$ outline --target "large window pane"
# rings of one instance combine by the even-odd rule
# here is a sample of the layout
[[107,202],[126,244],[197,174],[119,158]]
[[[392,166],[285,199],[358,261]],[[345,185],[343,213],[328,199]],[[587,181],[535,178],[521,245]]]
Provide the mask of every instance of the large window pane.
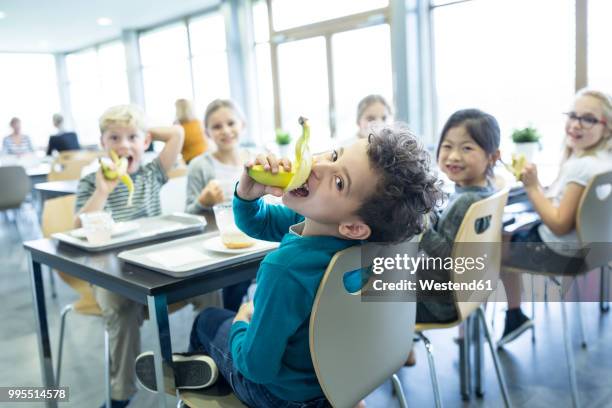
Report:
[[142,34],[139,38],[139,42],[141,62],[144,67],[155,65],[162,65],[188,58],[188,47],[186,27],[182,22],[177,24],[165,27]]
[[453,111],[474,107],[480,108],[494,115],[500,123],[502,134],[502,148],[507,153],[510,147],[510,135],[513,129],[532,124],[542,133],[545,154],[541,155],[544,160],[556,162],[562,145],[564,121],[561,113],[567,110],[572,98],[574,83],[574,0],[498,0],[466,2],[434,9],[435,54],[438,110],[438,130]]
[[51,118],[53,114],[60,111],[56,72],[54,57],[50,55],[36,54],[0,54],[0,65],[2,72],[0,76],[0,138],[9,134],[12,130],[9,126],[10,119],[15,116],[21,119],[23,133],[30,136],[34,145],[38,147],[46,147],[49,135],[53,133]]
[[610,16],[612,16],[612,3],[608,0],[589,0],[588,7],[588,78],[589,86],[606,92],[612,95],[612,54],[610,51],[610,42],[612,38],[612,24],[610,24]]
[[213,100],[219,98],[230,98],[230,88],[228,74],[227,56],[225,52],[205,56],[193,58],[192,62],[194,78],[195,99],[196,107],[199,117],[203,118],[206,106]]
[[223,15],[219,13],[215,13],[189,21],[189,28],[191,48],[191,52],[193,56],[205,54],[225,52],[226,47],[225,25]]
[[265,144],[275,141],[274,122],[274,106],[273,89],[271,69],[271,64],[270,47],[268,43],[264,43],[255,45],[255,52],[257,72],[257,93],[259,129],[261,141]]
[[272,0],[272,6],[274,30],[282,30],[294,27],[318,22],[379,8],[388,6],[388,0],[333,1],[325,0],[295,1],[296,0]]
[[299,116],[304,116],[311,120],[311,148],[314,152],[329,148],[331,142],[329,124],[329,105],[325,41],[322,36],[309,39],[281,44],[278,48],[282,127],[293,135],[295,139],[301,132],[298,122]]
[[99,137],[98,119],[105,109],[113,105],[129,103],[129,99],[124,45],[118,41],[101,47],[97,50],[93,48],[77,53],[69,54],[66,59],[73,118],[76,131],[82,144],[98,144]]
[[142,34],[139,39],[141,57],[143,68],[143,77],[145,101],[145,107],[152,124],[168,124],[173,122],[175,117],[174,101],[179,98],[193,99],[186,26],[182,23],[164,27],[160,29]]
[[336,137],[341,140],[353,137],[357,133],[356,116],[356,109],[359,101],[368,94],[381,94],[391,104],[393,103],[392,76],[389,26],[385,24],[337,34],[332,37],[332,42],[336,107]]

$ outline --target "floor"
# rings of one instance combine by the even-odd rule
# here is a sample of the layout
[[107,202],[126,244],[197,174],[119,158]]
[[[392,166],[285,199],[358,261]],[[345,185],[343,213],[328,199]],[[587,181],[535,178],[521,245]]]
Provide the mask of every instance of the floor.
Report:
[[[21,245],[22,240],[37,238],[39,234],[35,212],[26,210],[15,216],[0,215],[0,297],[4,306],[0,312],[0,386],[40,386],[41,379],[27,256]],[[539,302],[536,306],[536,341],[532,343],[530,334],[526,333],[499,352],[513,407],[571,407],[571,401],[561,327],[560,304]],[[69,387],[70,402],[61,404],[66,407],[97,407],[102,403],[104,391],[103,376],[103,328],[101,318],[74,315],[68,316],[61,384]],[[612,407],[612,387],[610,381],[612,364],[612,317],[608,314],[601,314],[597,303],[583,303],[583,313],[588,343],[587,350],[580,348],[579,332],[575,323],[577,303],[568,304],[569,318],[571,323],[581,401],[584,407]],[[452,338],[458,335],[457,329],[427,332],[434,346],[436,365],[444,407],[502,407],[503,403],[488,349],[485,353],[485,395],[481,400],[473,396],[469,402],[463,402],[459,393],[458,350]],[[399,374],[410,407],[433,407],[433,396],[423,342],[416,344],[418,364],[414,367],[400,369]],[[57,299],[51,299],[47,271],[45,271],[47,303],[53,354],[57,359],[57,341],[60,313],[63,306],[75,300],[75,294],[56,277]],[[172,344],[177,352],[186,349],[188,335],[194,315],[190,308],[185,308],[171,315]],[[400,406],[392,391],[391,383],[387,381],[366,398],[367,407],[391,408]],[[135,396],[130,406],[134,408],[156,406],[155,395],[141,389]],[[496,340],[503,329],[504,307],[500,302],[495,309],[494,329]],[[152,349],[152,325],[146,321],[142,330],[143,351]],[[1,407],[35,407],[43,404],[0,403]],[[526,312],[531,314],[531,304],[526,304]],[[173,406],[172,398],[168,397],[168,406]],[[489,308],[489,320],[494,311]]]

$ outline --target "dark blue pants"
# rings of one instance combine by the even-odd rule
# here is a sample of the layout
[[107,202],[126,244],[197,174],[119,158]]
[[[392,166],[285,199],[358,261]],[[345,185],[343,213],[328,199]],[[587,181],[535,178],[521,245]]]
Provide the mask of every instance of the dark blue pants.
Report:
[[[229,345],[229,335],[235,313],[226,309],[208,308],[200,313],[194,322],[190,337],[189,352],[202,352],[210,356],[215,362],[221,375],[229,384],[238,398],[249,407],[258,408],[318,408],[329,407],[327,401],[323,398],[305,402],[294,402],[282,400],[275,396],[263,385],[255,383],[247,379],[234,367]],[[224,381],[220,377],[218,381]]]

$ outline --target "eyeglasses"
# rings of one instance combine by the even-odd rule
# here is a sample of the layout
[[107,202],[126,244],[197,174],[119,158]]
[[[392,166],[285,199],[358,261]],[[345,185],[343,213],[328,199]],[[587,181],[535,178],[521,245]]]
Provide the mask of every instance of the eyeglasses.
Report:
[[606,120],[601,120],[591,115],[578,116],[576,112],[567,112],[563,114],[566,115],[569,122],[574,120],[579,122],[580,127],[586,129],[590,129],[596,125],[601,124],[605,125],[607,124]]

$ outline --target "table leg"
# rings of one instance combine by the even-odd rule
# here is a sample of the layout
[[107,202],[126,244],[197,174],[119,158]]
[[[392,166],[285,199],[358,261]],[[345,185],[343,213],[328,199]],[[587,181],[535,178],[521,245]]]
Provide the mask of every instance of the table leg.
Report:
[[149,316],[155,327],[157,339],[154,344],[154,358],[156,378],[156,382],[158,393],[158,407],[165,407],[165,381],[171,381],[170,387],[174,389],[174,377],[164,378],[164,366],[168,367],[172,367],[172,352],[171,339],[169,327],[167,300],[165,295],[147,296]]
[[[28,255],[31,265],[31,270],[33,301],[36,313],[35,315],[36,319],[37,334],[39,349],[40,364],[42,373],[42,383],[45,388],[50,389],[55,388],[55,382],[52,357],[50,343],[46,308],[41,264],[32,260],[30,252]],[[57,401],[47,400],[46,407],[57,407]]]

